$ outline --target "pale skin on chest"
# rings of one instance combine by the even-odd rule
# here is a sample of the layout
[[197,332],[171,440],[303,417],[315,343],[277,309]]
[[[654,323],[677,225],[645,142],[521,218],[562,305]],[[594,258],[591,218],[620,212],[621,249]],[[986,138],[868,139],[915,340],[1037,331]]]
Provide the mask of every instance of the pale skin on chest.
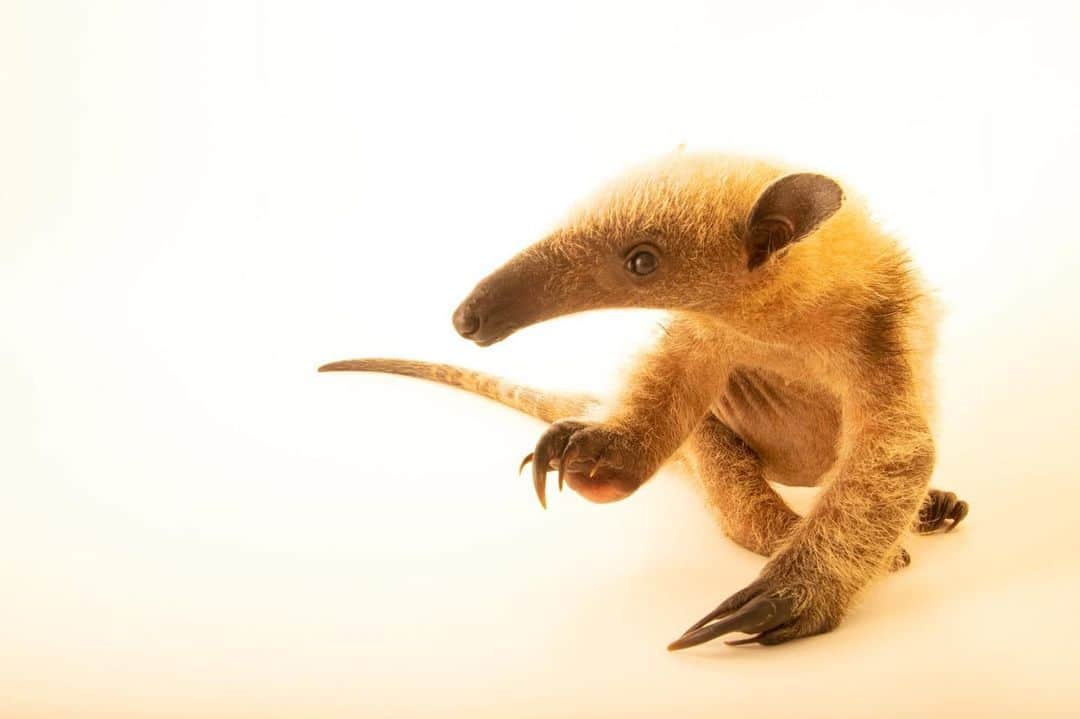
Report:
[[829,469],[835,465],[842,426],[841,400],[824,382],[813,379],[820,372],[815,363],[806,361],[793,347],[755,342],[728,328],[718,327],[713,331],[722,336],[711,343],[724,349],[726,355],[713,402],[709,406],[709,413],[727,427],[759,457],[764,478],[783,485],[808,487],[820,485]]
[[737,365],[729,374],[722,392],[710,411],[750,447],[761,458],[764,479],[790,486],[818,486],[837,459],[837,444],[840,436],[841,420],[839,400],[824,387],[785,377],[776,373]]

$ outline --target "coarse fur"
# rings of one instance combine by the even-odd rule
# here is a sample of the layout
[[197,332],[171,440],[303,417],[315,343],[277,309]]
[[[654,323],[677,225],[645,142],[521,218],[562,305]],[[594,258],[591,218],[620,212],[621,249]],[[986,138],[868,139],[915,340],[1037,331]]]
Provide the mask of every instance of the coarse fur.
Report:
[[[537,492],[544,503],[544,475],[550,468],[583,496],[602,503],[627,497],[675,455],[687,460],[726,533],[738,543],[770,558],[756,582],[727,600],[671,646],[680,649],[734,630],[752,633],[751,640],[769,645],[835,628],[855,595],[880,571],[905,565],[909,557],[899,544],[906,528],[933,529],[964,518],[967,504],[927,487],[934,462],[932,359],[937,308],[902,247],[874,221],[862,200],[832,179],[745,157],[677,152],[635,170],[600,191],[548,235],[484,279],[454,313],[457,331],[483,346],[499,341],[521,328],[554,317],[596,308],[637,307],[664,309],[672,315],[656,344],[638,359],[613,403],[598,406],[588,397],[556,397],[455,367],[402,360],[349,360],[322,369],[390,372],[429,379],[475,391],[552,423],[531,455]],[[825,488],[805,519],[792,512],[766,481]]]

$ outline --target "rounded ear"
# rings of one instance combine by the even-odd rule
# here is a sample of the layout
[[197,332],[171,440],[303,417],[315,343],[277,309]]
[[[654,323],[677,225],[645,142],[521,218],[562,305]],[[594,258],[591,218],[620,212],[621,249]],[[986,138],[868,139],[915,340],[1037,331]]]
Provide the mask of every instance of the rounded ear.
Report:
[[840,186],[832,179],[823,175],[810,173],[798,173],[784,176],[767,187],[758,198],[748,218],[745,236],[745,243],[748,259],[747,267],[751,270],[761,265],[776,251],[803,238],[839,209],[844,199]]

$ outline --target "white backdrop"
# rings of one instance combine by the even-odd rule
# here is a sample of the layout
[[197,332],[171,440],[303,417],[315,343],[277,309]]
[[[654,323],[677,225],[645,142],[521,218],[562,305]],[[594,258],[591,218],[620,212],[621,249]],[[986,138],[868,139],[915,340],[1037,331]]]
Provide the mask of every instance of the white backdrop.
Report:
[[[1073,668],[1077,659],[1075,405],[1080,397],[1076,225],[1080,8],[1074,3],[538,3],[58,2],[9,0],[0,6],[0,570],[0,717],[317,716],[772,716],[786,708],[808,717],[1080,712]],[[934,483],[971,501],[971,517],[951,536],[910,539],[913,566],[876,584],[834,634],[773,649],[711,647],[669,656],[663,647],[703,613],[752,578],[763,561],[726,541],[683,483],[667,472],[625,503],[600,507],[560,494],[544,514],[515,468],[543,426],[490,403],[426,384],[376,376],[315,375],[323,361],[377,354],[452,361],[549,387],[604,388],[653,325],[646,313],[601,313],[557,320],[482,351],[454,335],[449,314],[477,280],[552,225],[576,198],[623,168],[685,143],[694,148],[760,153],[841,175],[869,195],[883,220],[904,237],[950,311],[942,330],[940,462]]]

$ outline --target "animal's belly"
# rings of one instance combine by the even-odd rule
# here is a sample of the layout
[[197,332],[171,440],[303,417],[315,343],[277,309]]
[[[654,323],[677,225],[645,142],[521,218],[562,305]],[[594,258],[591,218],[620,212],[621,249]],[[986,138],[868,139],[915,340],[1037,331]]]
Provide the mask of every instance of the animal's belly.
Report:
[[751,447],[762,459],[766,478],[786,485],[815,486],[836,461],[840,424],[840,407],[837,398],[823,388],[798,381],[790,381],[774,373],[740,368],[730,375],[723,395],[713,407],[713,412]]

